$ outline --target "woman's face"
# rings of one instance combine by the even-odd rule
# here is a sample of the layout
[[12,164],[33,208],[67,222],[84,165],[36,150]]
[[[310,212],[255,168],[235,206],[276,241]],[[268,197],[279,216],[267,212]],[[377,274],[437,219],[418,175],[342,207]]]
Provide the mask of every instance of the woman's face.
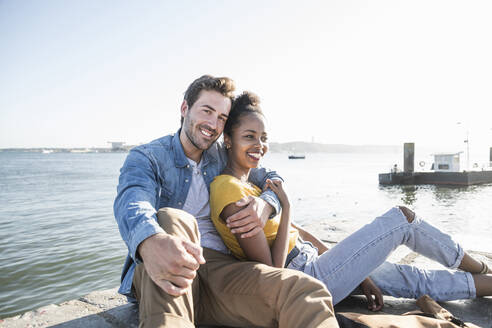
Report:
[[225,134],[224,138],[226,145],[230,146],[229,159],[242,168],[257,168],[261,159],[267,153],[268,149],[267,135],[264,117],[260,114],[254,113],[250,113],[241,117],[238,124],[233,129],[230,137]]

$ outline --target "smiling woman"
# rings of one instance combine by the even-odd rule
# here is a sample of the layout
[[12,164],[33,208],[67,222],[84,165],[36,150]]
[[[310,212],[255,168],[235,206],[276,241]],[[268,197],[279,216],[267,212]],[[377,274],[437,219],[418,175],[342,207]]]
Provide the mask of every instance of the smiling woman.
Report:
[[258,167],[260,160],[268,150],[268,146],[265,119],[260,107],[259,106],[259,98],[251,92],[245,92],[236,99],[228,120],[224,129],[224,141],[228,150],[229,160],[224,172],[239,177],[241,180],[248,181],[249,169]]
[[[235,100],[224,130],[224,140],[228,153],[228,162],[221,175],[217,176],[210,186],[211,196],[211,218],[220,234],[226,245],[238,259],[256,261],[280,268],[284,267],[288,252],[294,248],[298,235],[298,231],[290,225],[289,204],[287,199],[278,194],[279,199],[282,203],[282,215],[267,221],[263,229],[264,233],[260,233],[248,238],[241,238],[241,232],[229,229],[225,223],[226,218],[242,209],[235,202],[242,197],[253,196],[258,197],[261,193],[261,189],[248,182],[250,170],[258,167],[261,159],[268,151],[267,135],[264,115],[259,105],[259,99],[254,93],[244,92]],[[281,181],[277,181],[267,184],[274,191]]]
[[[439,301],[444,301],[481,296],[492,295],[492,272],[485,264],[475,260],[457,243],[448,235],[435,228],[405,207],[394,207],[346,238],[330,249],[310,233],[291,224],[289,199],[280,180],[267,180],[263,189],[269,189],[275,193],[283,207],[281,213],[266,222],[261,232],[247,237],[227,219],[242,210],[239,200],[248,197],[259,197],[261,188],[248,182],[250,169],[258,167],[260,160],[268,150],[265,120],[256,95],[245,92],[235,100],[224,131],[224,141],[228,150],[228,162],[221,175],[216,177],[210,186],[210,201],[211,219],[227,247],[238,259],[258,262],[280,268],[285,267],[303,272],[323,282],[332,295],[335,305],[359,287],[367,299],[371,310],[380,310],[383,305],[383,294],[395,297],[414,298],[427,294]],[[387,262],[386,258],[400,245],[405,245],[415,252],[423,255],[451,269],[461,269],[461,271],[435,270],[425,270],[410,266]]]

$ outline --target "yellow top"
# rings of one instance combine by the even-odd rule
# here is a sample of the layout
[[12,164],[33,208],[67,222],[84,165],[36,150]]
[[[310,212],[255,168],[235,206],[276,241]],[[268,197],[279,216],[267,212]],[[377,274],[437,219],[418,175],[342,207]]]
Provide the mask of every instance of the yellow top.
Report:
[[[262,190],[253,184],[245,183],[231,175],[218,175],[210,185],[210,202],[211,218],[216,228],[224,242],[234,256],[241,260],[247,259],[236,238],[230,231],[223,220],[220,218],[220,214],[226,206],[239,200],[246,196],[260,196]],[[276,237],[280,220],[280,215],[277,216],[267,221],[264,228],[264,233],[270,247],[271,247]],[[288,252],[292,251],[298,237],[298,230],[292,227],[289,229],[289,243]]]

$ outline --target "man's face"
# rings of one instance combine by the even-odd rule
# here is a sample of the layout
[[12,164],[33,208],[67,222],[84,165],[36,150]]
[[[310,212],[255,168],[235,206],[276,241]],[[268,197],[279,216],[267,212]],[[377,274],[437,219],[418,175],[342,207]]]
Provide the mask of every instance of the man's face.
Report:
[[181,109],[181,114],[184,118],[182,129],[185,133],[184,148],[189,151],[206,150],[216,141],[223,131],[225,123],[231,108],[231,100],[216,91],[206,90],[202,90],[192,107],[188,107],[186,101],[183,102]]

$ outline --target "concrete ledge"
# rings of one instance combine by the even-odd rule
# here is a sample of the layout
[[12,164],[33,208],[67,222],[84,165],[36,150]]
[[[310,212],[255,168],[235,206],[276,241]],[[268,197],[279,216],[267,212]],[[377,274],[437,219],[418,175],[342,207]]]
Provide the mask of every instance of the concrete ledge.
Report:
[[58,305],[50,305],[10,318],[0,320],[0,327],[68,327],[72,328],[99,327],[138,327],[138,310],[137,306],[127,302],[125,297],[117,293],[117,288],[93,292],[77,300],[73,300],[62,303]]
[[[76,300],[67,301],[58,305],[50,305],[13,317],[5,319],[0,319],[0,327],[62,327],[66,328],[99,327],[138,327],[138,309],[136,305],[127,303],[126,298],[117,293],[117,288],[93,292]],[[466,322],[470,322],[485,328],[492,328],[492,297],[488,297],[470,300],[464,300],[439,303],[452,313]],[[400,248],[392,255],[391,259],[396,262],[415,265],[429,269],[442,267],[442,266],[404,248]],[[385,297],[384,313],[399,314],[418,309],[413,300]],[[336,306],[336,311],[344,311],[366,313],[372,313],[366,309],[366,303],[363,297],[350,297]],[[469,251],[474,257],[487,262],[492,267],[492,254]]]
[[[492,297],[481,298],[444,302],[439,302],[440,305],[445,308],[455,316],[466,322],[469,322],[484,328],[492,328]],[[397,250],[396,254],[402,257],[395,262],[403,264],[409,264],[428,269],[443,269],[443,266],[420,255],[409,251],[405,248]],[[413,299],[401,299],[385,296],[384,299],[385,304],[382,312],[390,314],[402,314],[410,311],[419,310]],[[368,314],[374,313],[367,309],[367,304],[364,297],[353,296],[339,303],[334,309],[338,312],[356,312]],[[492,264],[492,254],[472,251],[468,251],[473,257],[485,261],[490,267]]]

